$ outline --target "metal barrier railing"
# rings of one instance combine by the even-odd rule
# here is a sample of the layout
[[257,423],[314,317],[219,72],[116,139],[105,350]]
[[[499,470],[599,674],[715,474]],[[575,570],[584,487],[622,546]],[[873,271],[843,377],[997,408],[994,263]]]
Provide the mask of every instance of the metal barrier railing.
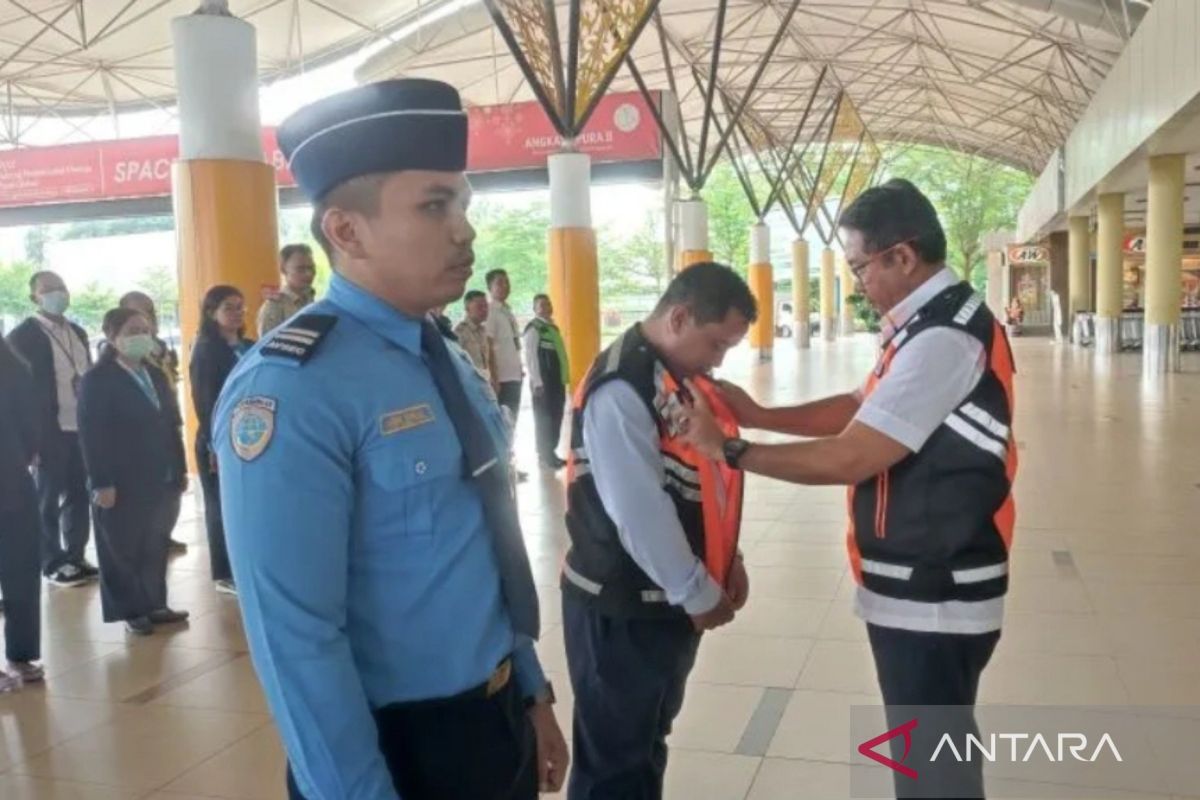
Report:
[[[1122,312],[1119,324],[1120,350],[1139,351],[1143,347],[1144,333],[1144,312]],[[1180,348],[1185,351],[1200,351],[1200,309],[1187,309],[1182,312],[1180,327]],[[1077,312],[1073,324],[1074,340],[1082,347],[1090,347],[1094,345],[1096,337],[1096,327],[1094,312]]]

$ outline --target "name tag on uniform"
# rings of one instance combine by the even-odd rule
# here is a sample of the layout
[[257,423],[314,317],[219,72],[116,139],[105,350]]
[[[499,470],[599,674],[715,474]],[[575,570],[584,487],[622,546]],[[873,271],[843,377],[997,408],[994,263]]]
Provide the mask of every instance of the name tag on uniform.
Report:
[[387,413],[380,417],[380,434],[385,436],[419,427],[433,422],[435,418],[431,408],[428,404],[422,404]]

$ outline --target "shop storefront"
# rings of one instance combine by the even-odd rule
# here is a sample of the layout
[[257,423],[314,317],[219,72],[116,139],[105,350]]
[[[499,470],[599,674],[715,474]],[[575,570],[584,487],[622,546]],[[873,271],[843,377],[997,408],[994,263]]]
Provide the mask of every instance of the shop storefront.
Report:
[[[1141,310],[1144,305],[1145,279],[1145,232],[1130,232],[1123,241],[1123,309],[1128,310]],[[1182,269],[1181,304],[1184,309],[1200,309],[1200,228],[1193,227],[1185,229]]]
[[1007,248],[1006,257],[1010,282],[1008,297],[1019,302],[1024,326],[1033,328],[1050,326],[1052,322],[1052,300],[1050,282],[1050,248],[1043,244],[1015,245]]

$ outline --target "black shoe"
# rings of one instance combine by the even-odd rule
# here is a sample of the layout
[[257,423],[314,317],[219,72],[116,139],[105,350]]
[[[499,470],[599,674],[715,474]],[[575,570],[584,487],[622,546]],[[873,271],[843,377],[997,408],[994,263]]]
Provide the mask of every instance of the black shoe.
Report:
[[154,625],[150,618],[146,617],[139,617],[125,622],[126,629],[129,633],[140,636],[148,636],[154,634]]
[[90,580],[98,578],[100,573],[98,568],[88,562],[84,558],[74,564],[74,566],[81,572],[86,579]]
[[149,621],[155,624],[175,624],[187,621],[189,617],[189,612],[180,610],[175,610],[168,608],[163,608],[150,613],[148,617]]
[[78,565],[68,563],[63,565],[54,572],[47,576],[50,582],[63,587],[74,587],[81,586],[90,582],[91,580],[82,570]]
[[188,545],[184,543],[173,539],[169,540],[168,549],[169,553],[183,554],[188,552]]

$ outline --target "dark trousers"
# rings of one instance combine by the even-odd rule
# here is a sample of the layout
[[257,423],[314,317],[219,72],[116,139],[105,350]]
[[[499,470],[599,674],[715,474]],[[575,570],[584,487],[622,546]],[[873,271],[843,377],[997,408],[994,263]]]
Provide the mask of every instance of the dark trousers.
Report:
[[663,783],[668,755],[666,739],[683,703],[687,678],[694,665],[700,638],[687,618],[656,620],[615,618],[600,614],[591,604],[568,589],[563,595],[563,623],[570,678],[575,698],[573,726],[573,764],[568,791],[568,800],[659,800],[663,795]]
[[227,548],[220,497],[218,473],[209,471],[202,466],[198,469],[204,497],[205,524],[210,556],[211,573],[213,581],[232,580],[232,572]]
[[[387,706],[375,712],[380,747],[399,795],[406,800],[534,800],[538,793],[538,783],[535,735],[515,680],[511,679],[505,688],[490,698],[479,696]],[[289,766],[287,778],[288,800],[304,800]]]
[[508,408],[512,416],[514,425],[517,419],[521,402],[523,381],[511,381],[509,382],[501,382],[499,385],[498,399],[501,406]]
[[6,659],[13,662],[30,662],[40,659],[41,534],[36,493],[31,479],[26,475],[17,493],[17,503],[0,511],[0,588],[5,604],[4,614]]
[[170,526],[171,495],[176,493],[163,487],[162,491],[140,497],[118,489],[116,505],[109,509],[96,509],[97,545],[100,573],[102,618],[107,622],[135,619],[167,607],[166,574]]
[[42,570],[48,576],[66,563],[78,563],[83,560],[90,533],[89,502],[86,474],[78,434],[63,432],[56,429],[44,433],[39,463],[35,475],[41,521],[42,541]]
[[539,457],[543,463],[547,464],[555,459],[561,431],[565,405],[565,386],[559,385],[555,387],[545,386],[540,394],[536,392],[533,397],[533,409],[535,417],[537,444]]
[[[960,762],[940,755],[937,761],[929,762],[943,733],[950,733],[955,742],[962,742],[967,734],[979,735],[974,713],[980,678],[1000,637],[1000,631],[974,635],[916,632],[867,624],[867,628],[885,706],[889,728],[895,728],[917,716],[921,722],[912,732],[912,749],[905,764],[919,765],[917,780],[895,773],[895,786],[898,798],[984,798],[982,759]],[[894,760],[903,761],[904,740],[897,736],[889,742]]]

